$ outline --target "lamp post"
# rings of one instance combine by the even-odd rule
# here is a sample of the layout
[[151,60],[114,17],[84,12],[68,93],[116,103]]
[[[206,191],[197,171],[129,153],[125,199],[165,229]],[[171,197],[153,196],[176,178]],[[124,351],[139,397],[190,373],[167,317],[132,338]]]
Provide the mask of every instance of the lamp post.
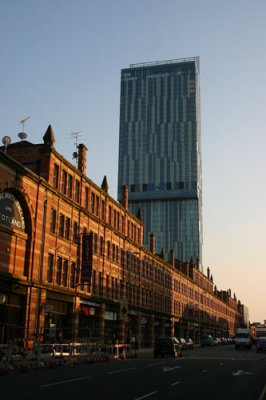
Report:
[[134,256],[139,256],[139,252],[133,252],[129,250],[129,262],[128,281],[128,324],[129,336],[129,340],[131,347],[131,351],[132,349],[135,354],[136,348],[136,340],[135,335],[132,335],[132,314],[133,316],[132,309],[132,281],[131,276],[133,264],[133,261],[135,264],[135,262]]

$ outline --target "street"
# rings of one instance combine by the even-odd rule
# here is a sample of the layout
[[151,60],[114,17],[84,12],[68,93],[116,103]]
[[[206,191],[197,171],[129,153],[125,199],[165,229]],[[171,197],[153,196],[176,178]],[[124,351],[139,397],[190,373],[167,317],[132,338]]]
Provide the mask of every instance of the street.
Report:
[[71,367],[64,367],[36,369],[25,373],[11,372],[0,377],[1,398],[6,399],[59,399],[132,400],[170,400],[174,399],[189,400],[199,399],[210,400],[266,400],[266,354],[257,354],[255,348],[248,350],[235,350],[233,345],[227,345],[208,348],[199,348],[184,351],[182,358],[175,359],[168,357],[154,359],[151,350],[140,352],[137,359],[118,360],[91,364],[84,364]]

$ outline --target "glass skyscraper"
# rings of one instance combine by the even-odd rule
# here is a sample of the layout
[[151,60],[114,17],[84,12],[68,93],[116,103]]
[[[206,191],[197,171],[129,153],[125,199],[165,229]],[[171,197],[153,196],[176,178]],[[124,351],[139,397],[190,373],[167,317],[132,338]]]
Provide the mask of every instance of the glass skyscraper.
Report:
[[156,253],[164,254],[165,259],[169,258],[170,249],[175,252],[175,257],[180,261],[188,261],[192,259],[201,265],[202,243],[202,190],[201,167],[200,112],[199,57],[185,59],[164,61],[131,65],[121,71],[120,127],[119,140],[118,197],[121,201],[123,185],[127,185],[129,192],[129,208],[132,213],[137,214],[139,207],[142,212],[144,227],[144,242],[148,245],[150,233],[154,233],[156,237]]

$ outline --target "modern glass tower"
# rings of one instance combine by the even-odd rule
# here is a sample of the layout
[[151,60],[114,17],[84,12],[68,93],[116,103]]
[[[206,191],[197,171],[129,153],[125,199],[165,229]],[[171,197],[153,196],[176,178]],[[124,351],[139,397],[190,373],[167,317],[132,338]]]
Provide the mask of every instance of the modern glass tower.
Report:
[[121,200],[123,185],[127,185],[129,192],[129,207],[131,212],[135,214],[141,209],[144,223],[144,242],[148,244],[150,234],[154,233],[156,237],[156,252],[164,254],[166,260],[169,256],[170,250],[175,251],[175,257],[180,261],[188,261],[193,260],[201,265],[202,243],[202,193],[201,170],[200,108],[199,65],[199,57],[185,59],[164,61],[139,64],[134,64],[121,71],[120,128],[119,143],[118,192],[118,199]]

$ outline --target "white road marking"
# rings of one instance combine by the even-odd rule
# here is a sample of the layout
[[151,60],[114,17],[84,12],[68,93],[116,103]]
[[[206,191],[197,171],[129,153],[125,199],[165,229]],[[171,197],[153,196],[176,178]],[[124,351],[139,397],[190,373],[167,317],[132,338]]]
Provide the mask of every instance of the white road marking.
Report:
[[163,370],[164,372],[168,372],[178,368],[181,368],[181,366],[176,366],[172,367],[164,367]]
[[224,364],[225,363],[220,363],[219,366],[223,366]]
[[178,381],[171,384],[171,386],[173,386],[177,385],[181,383],[182,382]]
[[209,370],[206,369],[201,372],[205,373]]
[[41,387],[39,388],[44,388],[58,385],[70,383],[82,380],[90,379],[92,377],[88,376],[85,376],[87,377],[82,377],[68,380],[60,381],[49,384],[39,386]]
[[161,365],[165,364],[167,362],[162,362],[158,363],[152,363],[147,365],[147,367],[149,367]]
[[140,397],[133,399],[136,400],[141,400],[151,396],[159,392],[155,391],[153,392],[151,392]]
[[108,374],[115,374],[123,372],[126,372],[131,370],[135,370],[137,368],[133,367],[135,368],[122,369],[108,372]]
[[251,372],[247,372],[243,370],[239,370],[236,372],[231,374],[235,376],[244,375],[249,375],[253,373]]

